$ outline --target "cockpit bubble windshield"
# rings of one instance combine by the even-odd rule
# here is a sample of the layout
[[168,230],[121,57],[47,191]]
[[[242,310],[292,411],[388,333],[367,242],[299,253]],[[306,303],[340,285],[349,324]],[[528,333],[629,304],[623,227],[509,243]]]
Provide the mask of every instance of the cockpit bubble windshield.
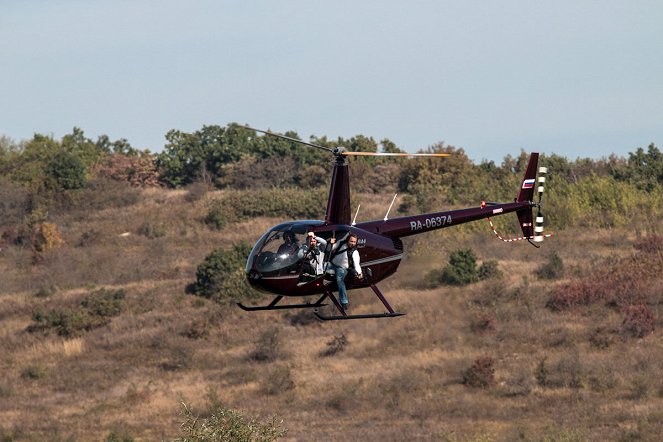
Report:
[[264,276],[282,276],[298,273],[300,261],[302,260],[302,254],[298,252],[300,248],[306,244],[306,234],[313,226],[305,224],[295,223],[282,224],[273,228],[262,237],[254,247],[247,261],[246,271],[249,272],[255,261],[255,269]]

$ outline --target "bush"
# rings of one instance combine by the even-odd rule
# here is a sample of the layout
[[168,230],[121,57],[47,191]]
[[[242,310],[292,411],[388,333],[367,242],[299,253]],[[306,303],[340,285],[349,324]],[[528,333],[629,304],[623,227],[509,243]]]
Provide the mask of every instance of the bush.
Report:
[[484,261],[478,270],[478,276],[479,280],[483,280],[490,279],[499,278],[502,276],[502,272],[499,270],[497,260],[490,260],[488,261]]
[[495,370],[493,366],[495,361],[491,357],[483,356],[474,361],[473,365],[462,373],[462,382],[465,386],[480,388],[486,388],[493,384],[494,384],[494,376]]
[[249,355],[251,359],[260,362],[272,362],[281,357],[283,353],[279,329],[275,327],[271,327],[260,334],[254,348]]
[[431,279],[434,285],[445,284],[463,286],[478,281],[479,277],[476,261],[476,256],[471,249],[461,249],[453,251],[450,255],[448,265],[438,272],[433,274]]
[[327,347],[319,355],[323,357],[332,356],[343,351],[346,347],[348,343],[347,337],[342,333],[341,335],[335,336],[329,341],[326,343]]
[[229,300],[240,300],[249,297],[253,292],[246,286],[244,269],[251,247],[243,242],[228,249],[217,249],[207,256],[197,268],[196,275],[197,280],[192,289],[196,295],[212,299],[216,301]]
[[268,395],[277,395],[293,389],[295,388],[295,384],[292,378],[291,370],[286,366],[277,366],[272,368],[267,372],[267,376],[263,385],[263,392]]
[[44,222],[34,226],[33,247],[36,252],[46,252],[52,249],[60,247],[64,242],[55,224],[46,222]]
[[654,331],[656,320],[651,310],[645,305],[633,305],[625,308],[625,317],[622,323],[622,332],[627,335],[632,337],[641,338]]
[[551,280],[560,278],[564,276],[564,265],[562,259],[556,252],[552,252],[548,257],[548,261],[544,264],[539,267],[535,272],[539,278]]
[[216,407],[208,418],[201,418],[195,415],[190,405],[182,402],[182,415],[184,420],[181,426],[183,436],[174,440],[177,442],[196,442],[239,441],[243,442],[256,441],[264,442],[271,441],[284,437],[287,431],[281,427],[283,421],[272,418],[264,422],[258,422],[254,417],[248,420],[240,412],[220,406]]
[[110,322],[110,318],[119,315],[123,309],[124,290],[114,290],[101,289],[87,295],[77,308],[54,309],[47,311],[39,309],[33,313],[32,318],[35,323],[28,327],[29,332],[43,331],[47,333],[53,328],[58,335],[67,337],[78,336],[87,331],[106,325]]

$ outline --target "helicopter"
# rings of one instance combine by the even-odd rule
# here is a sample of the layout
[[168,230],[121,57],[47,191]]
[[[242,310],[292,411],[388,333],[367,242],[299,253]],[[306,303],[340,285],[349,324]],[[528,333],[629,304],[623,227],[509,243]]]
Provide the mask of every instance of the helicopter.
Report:
[[[314,313],[320,320],[340,320],[399,317],[405,314],[394,310],[376,284],[393,275],[397,270],[404,253],[402,238],[469,222],[515,212],[523,234],[521,238],[505,239],[499,236],[492,225],[493,231],[502,241],[526,240],[536,247],[547,235],[543,235],[543,216],[540,210],[547,168],[539,168],[538,202],[533,201],[537,171],[538,153],[532,152],[515,201],[505,203],[481,202],[480,206],[441,212],[435,212],[389,219],[388,215],[395,198],[383,219],[357,223],[351,217],[349,164],[346,159],[351,156],[425,156],[442,157],[451,155],[444,153],[385,153],[348,151],[340,147],[330,148],[269,131],[253,128],[246,125],[246,129],[326,151],[333,155],[334,161],[325,216],[324,220],[300,220],[284,222],[273,227],[263,234],[253,247],[247,259],[245,270],[248,283],[253,289],[275,295],[270,304],[261,306],[248,306],[238,302],[239,307],[246,311],[258,311],[296,309],[314,309]],[[324,271],[309,273],[304,259],[311,247],[301,243],[312,237],[331,243],[347,240],[350,235],[357,238],[356,249],[359,253],[362,278],[348,276],[345,280],[346,290],[370,288],[385,308],[386,312],[366,314],[349,314],[334,294],[338,288],[329,263],[333,255],[328,246],[324,252]],[[319,296],[315,302],[280,304],[284,297],[305,297]],[[326,306],[325,300],[330,300],[339,314],[327,315],[320,313],[320,307]],[[532,213],[535,207],[539,209],[535,220]]]

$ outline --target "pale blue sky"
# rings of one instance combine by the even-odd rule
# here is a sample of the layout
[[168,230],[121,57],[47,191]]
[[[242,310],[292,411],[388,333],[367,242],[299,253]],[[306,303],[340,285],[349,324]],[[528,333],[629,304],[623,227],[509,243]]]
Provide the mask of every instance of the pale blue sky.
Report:
[[106,132],[112,139],[127,138],[135,147],[162,150],[167,130],[195,131],[206,124],[245,123],[278,131],[294,130],[306,140],[311,135],[348,138],[357,134],[390,139],[410,152],[441,141],[464,148],[472,159],[500,160],[507,154],[517,155],[521,149],[561,154],[571,158],[622,155],[653,142],[663,148],[663,1],[412,1],[190,1],[0,0],[0,133],[19,141],[37,132],[61,137],[77,125],[93,138]]

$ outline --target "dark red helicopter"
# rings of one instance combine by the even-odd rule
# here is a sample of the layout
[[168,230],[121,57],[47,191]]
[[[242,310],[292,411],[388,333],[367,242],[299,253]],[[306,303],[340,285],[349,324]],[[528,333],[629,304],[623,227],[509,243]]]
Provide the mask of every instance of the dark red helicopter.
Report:
[[[353,224],[351,217],[348,156],[382,155],[397,156],[446,156],[450,154],[420,154],[352,152],[338,148],[332,149],[275,133],[245,126],[248,129],[327,151],[335,157],[326,212],[324,220],[301,220],[282,223],[273,227],[258,240],[247,259],[246,272],[248,283],[255,289],[277,295],[267,306],[247,306],[237,303],[245,311],[314,308],[317,317],[324,320],[397,317],[405,314],[395,311],[375,284],[396,273],[404,252],[402,238],[481,219],[515,212],[522,230],[524,240],[538,242],[543,241],[543,218],[541,214],[541,200],[546,169],[539,169],[538,203],[533,201],[535,186],[538,153],[532,153],[516,199],[509,203],[482,203],[477,207],[388,219],[388,212],[384,219]],[[335,280],[329,269],[310,276],[305,265],[306,241],[309,232],[329,243],[333,240],[344,241],[351,233],[358,237],[357,246],[363,278],[359,279],[348,276],[345,281],[347,290],[370,287],[388,311],[375,314],[348,314],[333,293],[337,288]],[[286,296],[303,297],[320,294],[318,301],[284,305],[278,303]],[[326,316],[319,313],[318,308],[324,306],[326,298],[332,301],[340,315]],[[323,250],[325,264],[330,260],[330,252]],[[532,211],[535,206],[539,209],[535,224]]]

